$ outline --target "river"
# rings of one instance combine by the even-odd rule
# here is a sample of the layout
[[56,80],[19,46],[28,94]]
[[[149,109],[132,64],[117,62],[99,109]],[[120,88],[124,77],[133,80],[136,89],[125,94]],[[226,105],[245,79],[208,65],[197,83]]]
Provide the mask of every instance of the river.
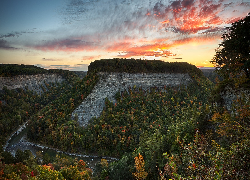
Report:
[[26,123],[20,127],[17,131],[12,134],[3,149],[9,152],[14,156],[17,150],[19,149],[23,151],[28,150],[30,150],[34,156],[36,156],[36,152],[41,151],[44,156],[45,152],[51,156],[56,156],[56,154],[61,153],[75,158],[76,157],[81,159],[88,164],[89,168],[93,169],[94,170],[95,165],[101,161],[101,159],[106,159],[109,163],[118,160],[117,158],[109,157],[102,157],[98,156],[81,154],[69,153],[65,152],[52,148],[47,147],[42,145],[33,143],[28,141],[26,137],[28,124]]

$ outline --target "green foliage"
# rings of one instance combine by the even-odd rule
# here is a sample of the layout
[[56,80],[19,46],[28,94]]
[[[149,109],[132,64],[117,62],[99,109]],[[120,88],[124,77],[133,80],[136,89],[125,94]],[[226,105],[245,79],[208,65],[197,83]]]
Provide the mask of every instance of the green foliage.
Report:
[[[69,158],[64,157],[64,159],[57,155],[56,161],[52,163],[50,163],[43,165],[39,165],[33,161],[33,157],[29,157],[29,159],[23,161],[27,163],[23,163],[21,162],[15,163],[11,163],[7,164],[2,161],[0,161],[0,179],[23,179],[37,179],[41,180],[54,179],[63,179],[61,180],[68,179],[80,179],[78,180],[87,179],[91,179],[92,175],[92,170],[88,168],[83,160],[73,160]],[[60,161],[60,166],[58,166],[58,161]],[[57,166],[57,169],[54,167]]]
[[67,77],[71,74],[73,73],[68,71],[69,70],[56,69],[52,69],[48,70],[32,65],[28,65],[20,64],[22,65],[14,64],[0,64],[0,77],[11,77],[21,75],[29,75],[46,74],[57,74],[61,75],[66,78]]
[[219,48],[217,49],[215,57],[213,58],[211,62],[218,68],[217,72],[226,79],[230,78],[231,75],[236,76],[234,75],[241,76],[243,72],[247,77],[249,80],[250,74],[250,39],[250,14],[248,14],[245,18],[233,23],[231,27],[227,28],[228,32],[222,35],[223,41],[219,46]]
[[134,161],[133,157],[129,154],[125,153],[121,159],[117,162],[113,162],[108,165],[108,166],[102,163],[97,164],[96,169],[95,167],[94,179],[103,180],[107,179],[107,178],[116,180],[120,179],[125,180],[129,180],[133,179],[132,173],[134,170]]
[[[249,179],[250,140],[248,139],[250,110],[249,98],[244,95],[233,104],[231,112],[221,111],[220,107],[211,104],[211,92],[214,87],[212,83],[197,72],[185,70],[189,65],[175,63],[166,65],[162,62],[155,61],[127,60],[113,59],[115,60],[101,60],[94,63],[90,66],[91,72],[82,80],[73,75],[69,75],[69,83],[58,87],[48,86],[52,93],[47,93],[43,98],[55,97],[52,101],[45,101],[44,106],[40,106],[37,111],[28,113],[35,116],[28,116],[31,121],[28,136],[32,141],[39,142],[64,151],[81,153],[86,152],[97,153],[101,155],[113,155],[121,158],[116,162],[108,163],[104,159],[97,165],[93,179],[126,179],[141,178],[153,180],[164,179]],[[93,118],[87,127],[81,128],[76,121],[71,119],[71,113],[91,91],[98,80],[97,71],[120,72],[123,67],[126,72],[137,72],[141,68],[143,72],[155,72],[160,65],[165,66],[160,71],[165,72],[165,70],[172,73],[181,72],[191,73],[194,82],[186,86],[166,87],[162,89],[152,88],[147,91],[135,87],[115,95],[116,100],[115,104],[106,99],[104,110],[99,118]],[[15,158],[1,149],[0,178],[29,179],[51,179],[55,178],[78,179],[90,179],[92,171],[86,167],[85,162],[60,156],[53,159],[41,154],[35,158],[25,152],[18,152]],[[3,104],[7,105],[11,98],[15,96],[15,92],[4,89],[7,93]],[[14,119],[23,120],[22,113]],[[229,80],[225,80],[223,85],[227,86]],[[48,164],[42,166],[38,162]],[[135,167],[135,157],[137,157],[137,162]],[[233,81],[234,86],[239,82]],[[19,161],[24,163],[12,164]],[[178,71],[175,67],[181,67]]]
[[249,175],[250,167],[249,163],[250,155],[250,140],[247,134],[250,129],[249,119],[250,115],[250,102],[243,96],[236,101],[235,101],[232,107],[233,110],[229,113],[228,111],[221,112],[219,111],[215,112],[211,120],[216,125],[215,134],[205,136],[197,132],[194,141],[186,146],[180,141],[180,152],[171,154],[165,153],[165,155],[168,161],[164,168],[164,172],[160,174],[163,178],[184,179],[250,179],[250,173]]
[[[209,114],[211,115],[208,100],[210,93],[210,89],[214,86],[205,79],[200,79],[196,77],[196,82],[186,87],[185,86],[173,88],[166,87],[163,91],[152,88],[151,91],[144,91],[140,89],[131,89],[127,92],[123,92],[120,96],[117,95],[118,99],[116,105],[106,100],[106,106],[101,116],[97,119],[93,119],[93,121],[88,127],[88,138],[92,146],[97,146],[97,148],[93,147],[92,151],[98,149],[99,153],[103,154],[120,155],[120,156],[126,152],[126,156],[122,156],[122,160],[112,163],[112,166],[122,167],[121,169],[127,168],[126,172],[135,172],[133,158],[141,153],[145,161],[145,170],[148,174],[147,179],[158,179],[159,168],[163,168],[166,162],[162,154],[166,151],[170,153],[177,153],[180,151],[179,142],[181,141],[187,144],[192,141],[194,137],[195,129],[201,129],[207,126]],[[114,172],[109,171],[109,179],[118,179],[124,174],[117,169],[115,178],[110,178]],[[126,159],[132,159],[132,162],[123,160]]]
[[43,74],[48,73],[48,71],[42,68],[32,65],[26,65],[20,64],[22,65],[14,64],[0,64],[0,76],[6,77],[10,77],[20,75],[30,75]]
[[98,77],[95,73],[86,75],[81,81],[79,78],[75,78],[70,81],[70,85],[66,85],[60,86],[60,90],[64,93],[58,93],[58,98],[54,100],[39,111],[39,113],[32,117],[31,121],[30,126],[31,127],[28,132],[28,137],[33,141],[46,144],[60,149],[65,151],[76,152],[81,152],[84,148],[84,137],[82,131],[84,130],[78,126],[77,120],[72,120],[71,115],[73,111],[91,91],[98,80]]
[[226,110],[222,112],[219,111],[215,112],[211,120],[213,122],[217,124],[216,132],[219,136],[220,143],[226,145],[223,147],[229,147],[234,143],[239,142],[243,140],[247,140],[248,139],[248,135],[247,135],[250,130],[250,106],[249,97],[245,94],[243,93],[232,105],[232,111],[230,112]]
[[[165,161],[162,155],[165,152],[172,152],[179,151],[178,141],[183,140],[186,144],[193,140],[193,136],[195,129],[204,127],[204,114],[208,114],[208,99],[211,91],[212,85],[206,78],[200,78],[194,76],[195,81],[187,86],[174,87],[166,87],[162,90],[155,88],[145,91],[139,88],[130,89],[126,92],[116,95],[117,101],[116,105],[106,99],[104,111],[99,118],[94,118],[90,124],[85,128],[79,127],[76,121],[70,119],[70,115],[76,106],[82,101],[81,94],[86,97],[90,90],[98,80],[98,76],[89,74],[81,81],[73,81],[72,86],[68,89],[65,88],[64,94],[40,110],[39,115],[34,116],[31,124],[31,128],[28,134],[29,138],[65,151],[76,152],[81,152],[85,151],[92,152],[97,152],[101,155],[112,155],[122,157],[125,152],[129,152],[126,156],[133,161],[124,160],[111,164],[108,169],[101,169],[97,177],[105,177],[107,176],[117,178],[126,176],[131,178],[134,167],[134,157],[133,153],[135,149],[141,149],[145,162],[145,170],[148,174],[147,179],[157,179],[158,169],[164,166]],[[72,171],[66,168],[65,171]],[[128,169],[125,173],[122,171]],[[131,176],[127,176],[130,172]]]
[[77,76],[71,73],[67,72],[66,81],[61,84],[46,84],[46,87],[43,87],[44,91],[41,95],[39,95],[33,91],[20,89],[16,89],[10,90],[5,87],[0,95],[0,130],[1,128],[0,135],[0,143],[3,144],[8,136],[16,129],[22,124],[30,119],[33,115],[37,113],[45,106],[50,102],[55,100],[64,93],[65,90],[70,89],[66,87],[70,86],[72,82],[77,81]]
[[194,75],[202,76],[202,72],[197,68],[193,65],[183,62],[165,62],[158,60],[153,60],[155,61],[150,60],[130,59],[122,59],[117,58],[113,59],[104,59],[92,62],[89,66],[87,71],[91,72],[96,70],[99,72],[116,72],[137,73],[188,73],[193,76]]

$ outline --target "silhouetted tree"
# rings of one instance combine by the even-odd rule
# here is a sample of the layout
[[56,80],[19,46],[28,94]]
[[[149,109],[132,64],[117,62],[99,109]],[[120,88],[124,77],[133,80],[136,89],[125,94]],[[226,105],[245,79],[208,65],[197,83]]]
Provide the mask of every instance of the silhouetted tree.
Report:
[[238,75],[244,72],[247,78],[249,78],[250,76],[250,12],[245,18],[240,20],[233,23],[232,22],[232,26],[227,28],[228,32],[222,35],[223,41],[220,45],[219,43],[219,47],[216,51],[216,54],[212,60],[211,63],[215,64],[217,68],[217,72],[225,78],[227,79],[230,78],[230,75],[234,75],[232,76]]

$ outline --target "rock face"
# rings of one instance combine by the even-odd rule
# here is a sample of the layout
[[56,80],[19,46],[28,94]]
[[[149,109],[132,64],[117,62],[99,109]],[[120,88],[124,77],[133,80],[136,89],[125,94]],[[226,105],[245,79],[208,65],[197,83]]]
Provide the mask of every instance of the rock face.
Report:
[[72,119],[77,118],[80,126],[86,126],[92,117],[99,117],[104,107],[105,103],[106,96],[110,101],[116,102],[114,96],[118,91],[126,91],[129,87],[133,88],[135,86],[144,90],[154,87],[162,88],[165,86],[175,86],[192,82],[191,77],[187,74],[181,74],[175,73],[177,74],[157,73],[140,73],[136,74],[122,73],[105,73],[101,72],[98,73],[100,78],[99,81],[94,88],[91,94],[89,94],[79,107],[78,106],[72,114]]
[[0,90],[2,90],[5,85],[7,88],[8,89],[13,89],[20,88],[24,89],[27,85],[27,89],[35,91],[40,94],[42,92],[41,85],[46,85],[43,83],[60,83],[64,81],[64,79],[62,76],[55,74],[40,74],[36,75],[21,75],[13,77],[0,77]]
[[243,97],[243,93],[245,96],[244,98],[248,101],[250,100],[250,90],[245,89],[241,88],[240,88],[236,90],[231,88],[232,87],[227,86],[223,92],[221,93],[220,94],[224,102],[223,102],[226,109],[230,111],[232,110],[232,103],[236,100],[241,97]]

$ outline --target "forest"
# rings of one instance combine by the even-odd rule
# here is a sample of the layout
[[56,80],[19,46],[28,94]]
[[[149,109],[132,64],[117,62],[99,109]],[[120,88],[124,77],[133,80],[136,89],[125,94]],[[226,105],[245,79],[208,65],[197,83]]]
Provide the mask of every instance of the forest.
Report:
[[90,72],[94,71],[101,72],[116,72],[137,73],[192,73],[201,76],[202,74],[200,70],[196,68],[196,66],[190,64],[185,62],[166,62],[158,60],[152,60],[130,59],[123,59],[115,58],[113,59],[102,59],[97,61],[91,62],[88,68],[89,73]]
[[[227,43],[222,43],[212,62],[217,68],[216,72],[224,79],[217,79],[215,83],[206,78],[198,68],[187,63],[170,63],[159,61],[155,61],[128,59],[109,59],[96,61],[91,63],[87,75],[82,79],[69,72],[65,73],[68,81],[61,84],[48,84],[47,90],[41,96],[26,90],[5,90],[1,95],[0,109],[1,131],[1,145],[5,141],[7,136],[20,124],[29,120],[27,136],[29,141],[41,144],[67,152],[86,154],[96,154],[100,156],[111,156],[120,159],[109,164],[104,158],[92,172],[81,159],[74,159],[58,155],[53,159],[39,153],[35,158],[29,151],[17,151],[15,158],[9,153],[0,148],[0,179],[129,179],[147,179],[154,180],[163,179],[250,179],[250,140],[248,134],[250,130],[250,111],[249,88],[248,68],[244,68],[249,64],[249,58],[245,61],[241,61],[235,66],[229,65],[230,69],[222,69],[230,58],[235,62],[235,58],[223,53],[223,48],[228,48]],[[100,117],[92,118],[86,127],[78,126],[77,117],[71,120],[71,114],[74,110],[92,90],[98,81],[98,75],[100,71],[109,72],[148,73],[162,72],[177,73],[188,73],[194,81],[187,85],[160,88],[154,87],[146,91],[138,87],[132,87],[127,91],[119,92],[115,95],[116,103],[105,100],[105,106]],[[225,108],[223,98],[220,94],[227,87],[238,90],[239,94],[231,105],[230,109]],[[224,41],[233,39],[235,27],[249,23],[249,15],[243,20],[234,23],[229,31],[232,38],[225,38]],[[6,125],[10,127],[2,132]],[[234,71],[233,67],[237,67]]]

